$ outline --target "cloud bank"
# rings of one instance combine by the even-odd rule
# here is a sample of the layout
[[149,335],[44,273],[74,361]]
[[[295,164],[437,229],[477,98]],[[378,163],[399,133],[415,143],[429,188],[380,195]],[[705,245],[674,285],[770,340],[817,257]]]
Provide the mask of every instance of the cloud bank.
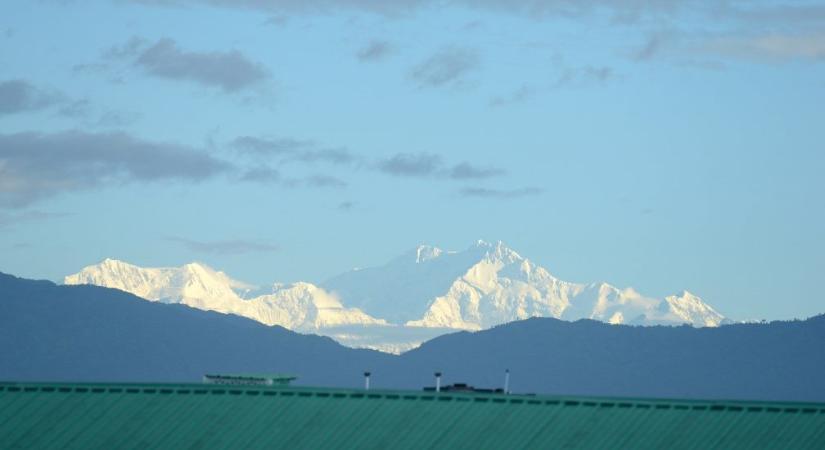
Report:
[[[122,45],[111,47],[103,53],[103,59],[107,61],[126,60],[153,76],[172,80],[192,82],[207,86],[219,88],[226,92],[236,92],[259,84],[270,77],[268,70],[260,63],[256,62],[237,50],[227,51],[209,51],[201,52],[182,49],[175,40],[164,38],[152,44],[140,37],[134,37]],[[76,68],[88,66],[106,68],[107,64],[78,65]]]
[[217,86],[228,92],[237,91],[256,84],[267,78],[268,74],[263,66],[250,60],[239,51],[221,52],[195,52],[181,50],[172,39],[162,39],[143,51],[137,59],[136,64],[142,67],[151,74],[160,77],[181,80],[189,80],[206,85]]
[[343,10],[367,12],[391,16],[405,15],[423,8],[442,5],[474,8],[537,17],[557,15],[566,17],[579,15],[595,11],[605,11],[626,20],[648,14],[667,15],[689,7],[694,7],[703,3],[698,0],[505,0],[398,0],[394,1],[378,0],[130,0],[135,3],[172,6],[176,5],[199,4],[257,10],[270,13],[297,13],[301,14],[326,13]]
[[232,166],[205,153],[191,148],[174,144],[147,141],[121,132],[111,133],[88,133],[80,131],[67,131],[56,133],[25,132],[12,134],[0,134],[0,206],[23,207],[35,201],[67,192],[83,190],[106,184],[136,182],[179,181],[201,181],[232,170]]
[[39,110],[65,102],[65,98],[61,94],[45,91],[23,80],[17,79],[0,82],[0,116],[5,115]]

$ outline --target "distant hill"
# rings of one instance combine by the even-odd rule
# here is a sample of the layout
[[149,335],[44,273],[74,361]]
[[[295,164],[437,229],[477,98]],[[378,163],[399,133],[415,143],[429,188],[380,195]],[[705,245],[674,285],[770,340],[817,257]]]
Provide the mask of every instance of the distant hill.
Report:
[[198,381],[204,373],[225,372],[284,372],[300,374],[303,383],[334,386],[355,386],[361,383],[360,368],[389,363],[391,356],[374,351],[346,348],[326,337],[298,334],[277,326],[268,326],[237,316],[199,310],[184,305],[152,303],[122,291],[94,286],[59,286],[47,281],[29,281],[0,273],[0,380],[106,381]]
[[[402,373],[412,374],[415,367],[437,367],[444,372],[447,382],[463,380],[480,385],[501,386],[505,368],[511,370],[511,389],[524,392],[608,396],[825,401],[825,315],[801,321],[725,325],[717,328],[696,328],[688,326],[656,326],[652,327],[613,325],[587,320],[568,322],[547,318],[534,318],[475,333],[460,333],[439,337],[402,356]],[[431,379],[404,380],[411,385]]]
[[122,291],[94,286],[59,286],[50,282],[26,280],[0,274],[0,380],[102,381],[196,381],[206,372],[282,372],[298,374],[303,385],[359,387],[363,370],[373,371],[373,387],[416,389],[433,383],[432,371],[443,371],[445,383],[466,382],[483,387],[501,387],[505,368],[511,371],[511,389],[517,392],[617,396],[825,401],[825,315],[802,321],[727,325],[716,328],[612,325],[588,320],[569,322],[547,318],[528,319],[477,332],[462,332],[441,336],[399,356],[344,347],[325,337],[298,334],[277,326],[267,326],[245,318],[190,308],[182,305],[149,302]]

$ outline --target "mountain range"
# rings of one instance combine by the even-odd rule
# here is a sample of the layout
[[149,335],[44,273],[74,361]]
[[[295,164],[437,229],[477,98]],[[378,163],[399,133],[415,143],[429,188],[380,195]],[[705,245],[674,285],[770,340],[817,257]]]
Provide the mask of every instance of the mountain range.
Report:
[[433,371],[444,372],[444,383],[464,382],[481,387],[502,387],[505,368],[510,370],[510,387],[516,393],[633,397],[807,401],[825,401],[825,351],[825,315],[801,321],[732,324],[715,327],[614,325],[586,319],[571,322],[548,318],[530,318],[474,332],[460,331],[438,337],[400,355],[345,347],[328,338],[292,332],[280,326],[269,326],[235,315],[200,310],[183,305],[150,302],[120,290],[91,286],[62,286],[46,281],[25,280],[0,273],[0,380],[99,382],[197,382],[206,373],[285,373],[297,375],[299,384],[316,386],[363,387],[362,372],[371,371],[373,389],[420,389],[433,383]]
[[119,289],[151,301],[182,304],[199,309],[243,316],[268,325],[278,325],[291,330],[328,336],[347,346],[372,348],[391,353],[398,353],[411,349],[436,336],[459,330],[474,331],[533,317],[547,317],[565,320],[591,319],[614,324],[719,326],[727,319],[700,298],[688,292],[661,298],[646,297],[632,288],[620,289],[606,283],[579,284],[560,280],[548,271],[503,244],[479,241],[463,251],[447,251],[424,244],[381,266],[352,270],[318,284],[303,282],[289,284],[275,283],[265,290],[234,279],[199,262],[172,268],[143,268],[110,258],[64,278],[65,285],[88,284]]

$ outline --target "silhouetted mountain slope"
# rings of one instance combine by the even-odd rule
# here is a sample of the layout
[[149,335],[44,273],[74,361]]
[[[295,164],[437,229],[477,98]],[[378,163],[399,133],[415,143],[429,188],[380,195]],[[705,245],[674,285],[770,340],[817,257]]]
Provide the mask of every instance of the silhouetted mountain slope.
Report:
[[501,387],[505,368],[511,369],[511,390],[518,392],[619,396],[699,398],[759,399],[825,401],[825,315],[802,321],[728,325],[717,328],[616,326],[589,320],[570,322],[546,318],[528,319],[473,333],[463,332],[442,336],[400,356],[343,347],[328,338],[300,334],[235,316],[193,309],[185,306],[150,303],[122,291],[92,286],[57,286],[50,282],[25,280],[0,274],[0,380],[140,381],[195,381],[207,372],[285,372],[300,375],[300,384],[353,387],[362,385],[361,373],[366,369],[373,371],[373,387],[417,389],[433,383],[433,370],[443,371],[445,383],[466,382],[483,387]]
[[566,394],[691,398],[733,398],[742,399],[825,400],[825,315],[802,321],[728,325],[717,328],[616,326],[588,320],[569,322],[546,318],[534,318],[475,333],[460,333],[439,337],[402,356],[405,367],[437,367],[447,375],[447,382],[459,380],[483,385],[501,386],[505,367],[511,370],[511,387],[518,391]]
[[122,291],[92,286],[58,286],[48,281],[31,281],[0,274],[0,379],[12,380],[141,381],[165,381],[198,380],[206,372],[283,372],[300,374],[303,382],[308,384],[352,386],[359,385],[361,368],[378,365],[391,358],[379,352],[346,348],[325,337],[298,334],[279,327],[269,327],[241,317],[197,310],[185,306],[150,303]]

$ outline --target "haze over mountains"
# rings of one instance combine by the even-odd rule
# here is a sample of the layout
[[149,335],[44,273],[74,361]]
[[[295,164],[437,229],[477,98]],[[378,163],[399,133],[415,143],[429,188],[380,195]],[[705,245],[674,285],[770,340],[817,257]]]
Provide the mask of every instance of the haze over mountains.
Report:
[[401,355],[343,347],[329,338],[301,334],[236,316],[201,310],[181,305],[146,301],[123,291],[93,286],[60,286],[50,282],[25,280],[0,273],[0,380],[36,381],[197,382],[204,373],[265,372],[298,374],[298,384],[361,388],[363,370],[371,370],[373,388],[416,389],[433,384],[433,370],[444,371],[445,383],[464,382],[483,387],[501,387],[504,369],[510,369],[512,391],[549,394],[646,397],[825,401],[825,351],[825,315],[802,321],[726,325],[718,327],[665,326],[637,327],[607,324],[590,320],[570,322],[547,318],[531,318],[476,332],[459,332],[439,337]]
[[365,347],[395,353],[411,349],[436,336],[458,330],[479,330],[532,317],[549,317],[572,321],[585,318],[616,324],[718,326],[727,319],[698,297],[688,292],[657,299],[645,296],[631,288],[619,289],[606,283],[577,284],[563,281],[500,242],[495,244],[479,241],[464,251],[447,251],[428,245],[422,245],[382,266],[349,271],[318,285],[302,282],[287,285],[276,283],[264,290],[233,279],[202,264],[192,263],[176,268],[143,268],[119,261],[108,259],[65,278],[65,284],[89,284],[120,289],[151,301],[183,304],[191,307],[246,317],[268,325],[279,325],[295,331],[325,335],[351,347]]

